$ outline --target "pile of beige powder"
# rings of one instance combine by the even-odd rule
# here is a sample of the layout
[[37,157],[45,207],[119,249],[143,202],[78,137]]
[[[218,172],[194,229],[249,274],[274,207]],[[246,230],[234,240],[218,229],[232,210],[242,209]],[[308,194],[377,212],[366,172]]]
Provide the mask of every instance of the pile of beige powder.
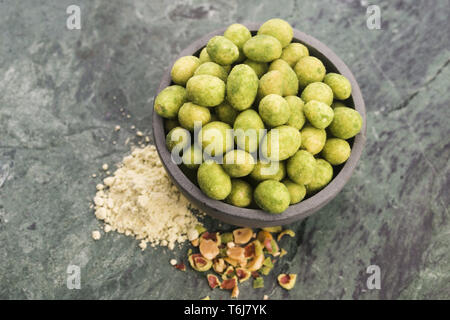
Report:
[[[187,240],[197,239],[198,235],[196,227],[201,225],[192,211],[192,206],[187,200],[171,182],[160,161],[156,149],[153,145],[134,149],[130,155],[126,156],[113,175],[104,179],[102,184],[97,185],[97,192],[94,200],[96,217],[105,222],[104,232],[114,231],[135,237],[141,241],[139,245],[143,251],[146,247],[148,242],[151,246],[166,246],[172,250],[176,243],[182,243]],[[99,238],[99,234],[93,234],[94,239]]]

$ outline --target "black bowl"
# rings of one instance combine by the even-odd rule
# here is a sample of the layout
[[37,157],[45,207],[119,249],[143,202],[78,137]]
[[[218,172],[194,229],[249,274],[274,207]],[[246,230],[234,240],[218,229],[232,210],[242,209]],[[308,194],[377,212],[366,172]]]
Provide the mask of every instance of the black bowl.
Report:
[[[331,182],[321,191],[297,204],[289,206],[287,210],[280,214],[271,214],[259,209],[243,208],[233,206],[221,201],[211,199],[204,194],[197,185],[190,180],[180,167],[171,160],[171,155],[165,144],[164,119],[154,112],[152,122],[154,141],[163,165],[173,182],[190,202],[209,215],[226,223],[242,226],[256,227],[279,226],[303,219],[318,211],[335,197],[341,190],[350,178],[362,153],[366,138],[366,119],[365,106],[360,89],[352,73],[342,60],[330,49],[318,40],[294,28],[294,35],[293,42],[299,42],[308,47],[311,56],[319,58],[325,65],[327,72],[334,72],[342,74],[352,83],[352,96],[345,101],[346,106],[355,108],[362,116],[363,122],[361,132],[348,142],[352,145],[351,156],[342,166],[334,167],[334,176]],[[198,55],[202,48],[206,46],[209,39],[216,35],[223,35],[226,27],[212,32],[195,41],[180,53],[179,57],[190,55]],[[157,93],[171,84],[171,72],[172,63],[163,76]],[[254,35],[259,28],[260,24],[245,24]]]

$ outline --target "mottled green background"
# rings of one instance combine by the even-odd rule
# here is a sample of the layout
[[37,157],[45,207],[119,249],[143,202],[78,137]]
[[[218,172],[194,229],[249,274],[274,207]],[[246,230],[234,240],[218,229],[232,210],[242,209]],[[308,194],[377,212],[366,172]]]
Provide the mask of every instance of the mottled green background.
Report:
[[[168,262],[171,257],[183,257],[187,246],[172,252],[162,248],[141,252],[133,239],[114,233],[105,234],[100,241],[93,241],[90,232],[100,226],[89,206],[99,179],[90,178],[93,172],[101,175],[101,163],[114,164],[130,151],[124,140],[134,136],[131,124],[150,134],[152,99],[164,71],[183,48],[206,33],[234,22],[261,22],[273,17],[285,18],[296,28],[324,42],[346,62],[359,81],[367,106],[367,145],[356,171],[342,192],[326,207],[308,219],[290,226],[298,233],[296,239],[284,239],[282,244],[289,252],[267,279],[265,289],[252,290],[248,284],[241,286],[241,298],[260,299],[266,294],[275,299],[395,299],[450,298],[449,155],[450,141],[448,1],[258,1],[79,1],[8,1],[0,1],[0,298],[61,299],[197,299],[209,294],[213,298],[229,298],[228,292],[210,291],[203,276],[188,269],[186,273],[173,271]],[[81,8],[82,30],[66,30],[66,6],[77,3]],[[366,26],[366,5],[380,4],[382,30],[369,30]],[[295,290],[286,293],[276,284],[275,274],[288,271],[299,275]],[[69,263],[81,266],[81,290],[67,290],[66,270]],[[381,267],[381,290],[368,290],[366,268],[373,263]],[[217,221],[206,219],[207,225],[219,228]],[[121,107],[132,116],[129,120],[121,115]],[[124,128],[119,132],[113,130],[118,123]]]

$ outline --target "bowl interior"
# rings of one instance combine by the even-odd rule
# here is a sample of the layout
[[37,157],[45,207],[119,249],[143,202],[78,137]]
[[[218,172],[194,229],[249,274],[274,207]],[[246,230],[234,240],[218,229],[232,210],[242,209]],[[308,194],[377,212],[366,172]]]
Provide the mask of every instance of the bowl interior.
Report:
[[[165,145],[164,119],[153,112],[153,129],[154,141],[163,165],[174,183],[187,198],[201,210],[218,219],[230,224],[253,227],[260,227],[282,225],[303,219],[320,209],[338,194],[350,177],[360,157],[365,142],[366,124],[365,106],[360,89],[353,75],[347,66],[327,47],[316,39],[304,33],[294,29],[294,37],[293,42],[299,42],[308,47],[311,56],[319,58],[325,65],[327,72],[334,72],[342,74],[348,78],[352,86],[352,94],[347,100],[343,101],[347,106],[354,108],[360,113],[363,119],[363,125],[360,133],[348,141],[352,148],[351,155],[345,163],[339,166],[333,166],[334,173],[332,181],[322,190],[297,204],[291,206],[281,214],[275,215],[265,212],[255,207],[245,208],[239,208],[226,203],[208,198],[197,185],[195,172],[177,165],[171,160],[171,156]],[[210,33],[199,39],[183,50],[177,58],[188,55],[198,55],[210,38],[216,35],[222,35],[227,28],[223,28]],[[158,93],[163,89],[171,84],[170,72],[172,64],[165,73],[158,89]],[[246,24],[253,35],[261,24]]]

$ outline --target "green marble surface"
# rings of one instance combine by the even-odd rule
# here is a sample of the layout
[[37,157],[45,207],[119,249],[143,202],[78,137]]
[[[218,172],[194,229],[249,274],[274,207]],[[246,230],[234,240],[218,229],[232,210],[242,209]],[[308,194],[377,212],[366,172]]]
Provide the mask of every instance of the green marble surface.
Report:
[[[103,163],[116,164],[131,149],[124,141],[135,136],[131,124],[150,135],[152,98],[164,71],[183,48],[206,33],[234,22],[259,22],[275,17],[285,18],[295,27],[323,41],[346,62],[359,82],[367,105],[367,145],[354,175],[340,194],[322,210],[306,220],[289,226],[298,233],[294,240],[285,239],[282,244],[289,252],[268,277],[264,289],[252,290],[248,284],[241,286],[241,298],[260,299],[265,293],[272,299],[450,299],[449,157],[450,143],[448,1],[376,1],[381,10],[382,30],[369,30],[366,26],[366,9],[369,1],[165,1],[7,1],[0,1],[0,299],[196,299],[209,295],[217,300],[229,298],[228,292],[210,291],[203,276],[193,271],[175,272],[169,265],[169,259],[183,257],[188,245],[172,251],[162,248],[140,251],[134,239],[114,233],[104,234],[100,241],[92,241],[91,232],[100,226],[89,206],[102,173],[100,168]],[[82,30],[66,30],[66,7],[77,3],[81,8]],[[298,273],[298,283],[291,292],[284,291],[276,284],[275,275],[281,272]],[[81,267],[81,290],[69,290],[66,286],[67,268],[70,263]],[[377,264],[381,270],[381,290],[368,290],[366,267]],[[207,218],[205,222],[213,229],[226,230],[232,228]],[[132,116],[128,118],[121,115],[120,108]],[[123,129],[116,133],[113,128],[119,124]]]

